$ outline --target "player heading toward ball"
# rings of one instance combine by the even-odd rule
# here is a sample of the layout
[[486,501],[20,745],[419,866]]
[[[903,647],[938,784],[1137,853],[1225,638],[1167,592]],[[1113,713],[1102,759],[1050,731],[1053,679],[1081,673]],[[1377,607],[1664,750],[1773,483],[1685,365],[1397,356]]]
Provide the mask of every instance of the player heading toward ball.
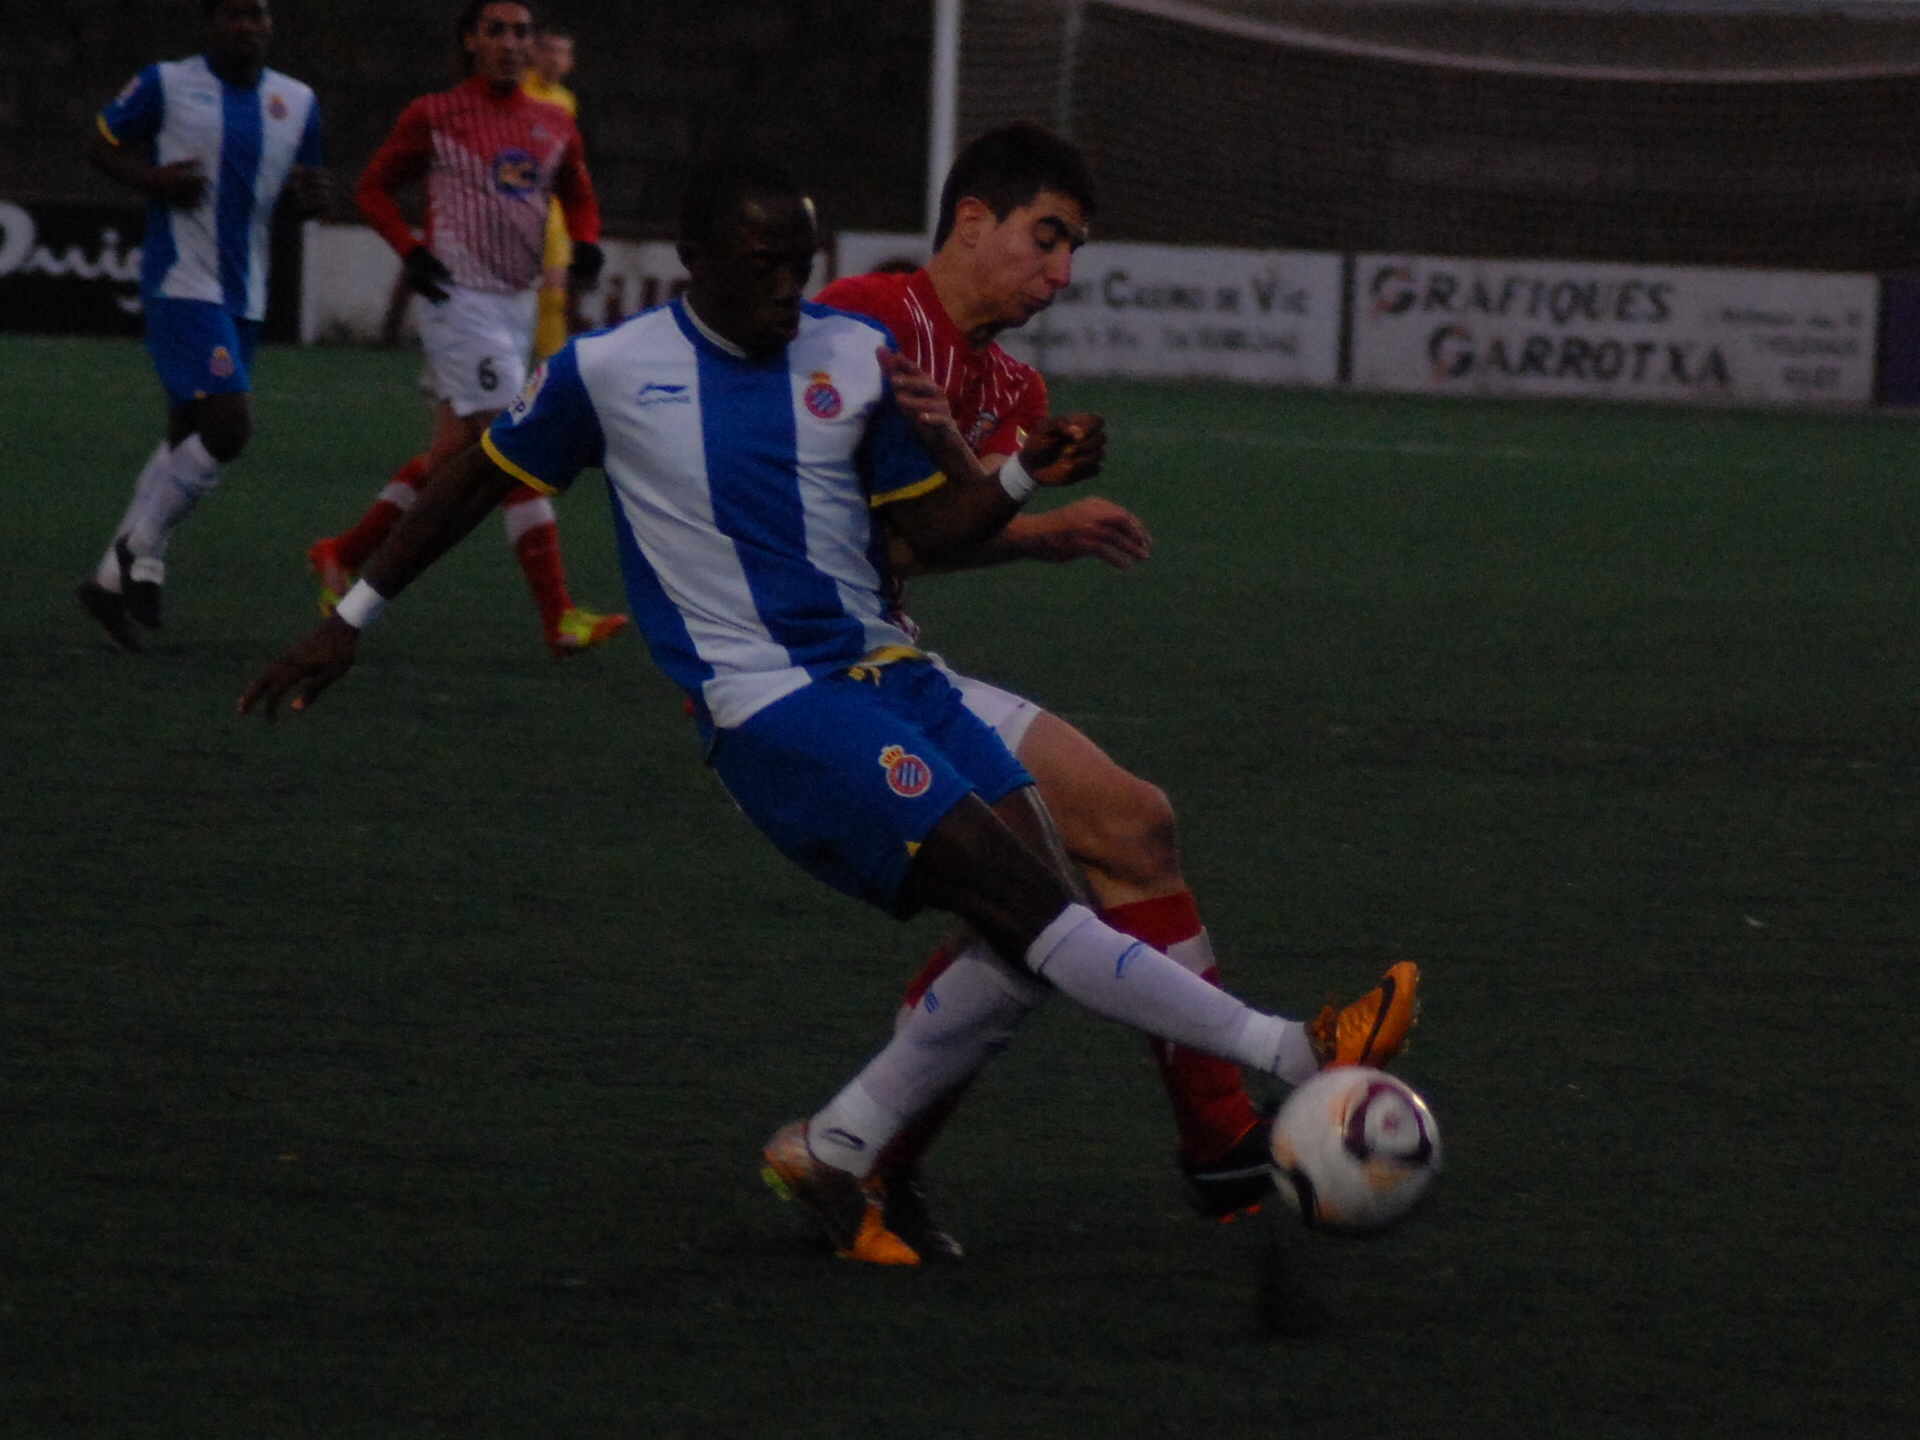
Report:
[[[589,283],[601,270],[599,213],[575,121],[565,109],[525,94],[534,38],[534,13],[518,0],[468,0],[455,25],[468,78],[454,89],[416,99],[406,109],[363,173],[355,197],[370,225],[401,255],[409,283],[429,303],[420,309],[421,336],[437,397],[431,448],[399,468],[355,527],[314,543],[307,558],[321,581],[323,614],[338,598],[362,563],[411,504],[427,474],[471,446],[525,383],[552,196],[563,212],[576,278]],[[554,509],[546,497],[526,490],[511,492],[502,501],[506,532],[534,596],[548,647],[559,659],[605,641],[626,624],[625,616],[596,614],[575,606],[566,586]],[[394,196],[416,181],[427,187],[427,230],[423,240],[409,228]]]
[[159,629],[166,557],[172,535],[249,443],[252,434],[251,365],[265,314],[272,214],[283,189],[306,215],[324,210],[329,190],[321,165],[319,110],[311,88],[264,65],[274,26],[266,0],[203,0],[207,47],[200,56],[148,66],[99,114],[89,158],[98,169],[149,198],[140,285],[148,348],[168,400],[167,433],[137,478],[133,498],[93,578],[79,585],[76,597],[116,644],[131,652],[142,649],[132,624]]
[[[760,160],[707,166],[689,183],[680,232],[688,295],[563,348],[477,446],[440,470],[333,615],[269,666],[240,700],[240,712],[307,706],[354,664],[360,628],[519,483],[559,490],[590,466],[606,472],[631,603],[657,663],[691,698],[711,765],[741,809],[784,854],[823,881],[903,918],[928,907],[957,915],[985,940],[1000,983],[1025,990],[1050,985],[1106,1017],[1273,1074],[1301,1064],[1302,1029],[1254,1010],[1096,916],[1027,773],[889,613],[876,512],[922,556],[956,556],[1006,525],[1023,502],[959,442],[944,395],[867,321],[801,300],[819,238],[812,203],[783,168]],[[825,1167],[807,1177],[806,1198],[849,1254],[913,1264],[920,1257],[886,1228],[880,1196],[853,1175]],[[1065,454],[1073,436],[1049,421],[1050,440],[1032,453],[1036,480],[1071,484],[1086,472]]]

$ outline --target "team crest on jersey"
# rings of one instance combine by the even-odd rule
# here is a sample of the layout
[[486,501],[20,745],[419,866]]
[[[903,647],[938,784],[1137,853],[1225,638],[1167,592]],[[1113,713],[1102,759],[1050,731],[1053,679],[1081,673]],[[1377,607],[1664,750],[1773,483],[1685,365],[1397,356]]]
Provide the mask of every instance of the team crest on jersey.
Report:
[[803,402],[810,413],[820,420],[832,420],[841,413],[843,406],[842,396],[831,382],[831,376],[826,372],[813,372],[811,382],[803,393]]
[[904,799],[915,799],[925,794],[931,786],[933,778],[931,767],[921,758],[911,754],[898,745],[889,745],[880,753],[879,762],[886,771],[888,787]]
[[548,362],[542,362],[535,370],[521,393],[510,408],[509,423],[518,425],[533,408],[548,376]]
[[230,351],[225,346],[218,346],[212,352],[209,362],[210,373],[217,378],[224,379],[231,377],[236,372],[236,363]]
[[498,153],[493,163],[493,179],[496,190],[506,195],[521,196],[532,194],[539,186],[538,162],[526,151],[516,148],[510,148]]
[[998,423],[1000,418],[996,412],[989,409],[980,412],[966,438],[970,446],[977,446],[993,429]]
[[271,119],[278,121],[285,120],[289,113],[289,107],[282,96],[276,93],[269,96],[267,104],[267,112]]

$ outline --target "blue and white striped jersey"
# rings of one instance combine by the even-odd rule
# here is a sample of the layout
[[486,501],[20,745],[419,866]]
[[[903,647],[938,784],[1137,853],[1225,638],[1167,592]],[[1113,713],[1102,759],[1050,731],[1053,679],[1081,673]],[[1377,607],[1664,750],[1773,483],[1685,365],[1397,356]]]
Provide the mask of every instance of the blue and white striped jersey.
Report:
[[150,203],[142,266],[142,295],[217,303],[238,317],[259,321],[265,316],[271,213],[292,166],[321,164],[319,113],[312,89],[271,68],[263,71],[258,87],[247,91],[225,84],[202,56],[148,66],[99,114],[99,130],[115,145],[138,145],[156,166],[197,157],[209,181],[200,206],[190,212]]
[[817,677],[913,640],[889,619],[882,597],[886,539],[871,520],[873,508],[928,491],[943,481],[896,405],[875,351],[891,339],[872,321],[817,305],[804,306],[799,335],[783,352],[765,360],[747,360],[699,323],[681,300],[570,343],[536,373],[515,405],[495,421],[482,443],[495,462],[538,490],[564,489],[581,469],[600,465],[608,478],[630,604],[656,661],[673,680],[700,697],[717,727],[730,728]]

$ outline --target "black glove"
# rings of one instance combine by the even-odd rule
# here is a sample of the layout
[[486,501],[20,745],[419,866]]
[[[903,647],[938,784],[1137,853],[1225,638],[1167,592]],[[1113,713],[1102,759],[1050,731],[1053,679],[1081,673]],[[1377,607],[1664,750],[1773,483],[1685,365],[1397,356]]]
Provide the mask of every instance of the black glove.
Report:
[[444,286],[453,282],[451,271],[424,245],[417,245],[404,256],[403,267],[408,286],[417,293],[436,304],[446,301],[450,296]]
[[568,270],[570,280],[579,288],[590,288],[598,279],[603,269],[605,258],[601,248],[596,242],[574,241],[573,246],[573,257]]

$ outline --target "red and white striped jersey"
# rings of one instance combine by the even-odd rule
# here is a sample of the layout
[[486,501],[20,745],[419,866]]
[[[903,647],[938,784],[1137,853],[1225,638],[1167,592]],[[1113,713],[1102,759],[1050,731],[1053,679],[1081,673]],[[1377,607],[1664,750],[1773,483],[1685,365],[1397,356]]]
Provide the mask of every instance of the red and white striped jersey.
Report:
[[975,347],[953,321],[940,300],[925,268],[909,274],[877,273],[846,277],[829,284],[815,298],[820,303],[878,320],[892,333],[904,356],[932,376],[945,390],[957,425],[976,453],[984,457],[1017,453],[1022,430],[1036,429],[1046,416],[1048,403],[1045,381],[1037,371],[1007,355],[995,342]]
[[462,287],[484,292],[517,293],[536,285],[541,275],[549,195],[559,200],[571,239],[591,242],[599,240],[599,213],[584,158],[584,148],[574,120],[559,106],[533,99],[518,88],[502,93],[476,76],[449,91],[419,97],[406,108],[362,175],[355,198],[370,224],[403,256],[418,242],[392,197],[403,186],[424,178],[428,200],[427,243]]

